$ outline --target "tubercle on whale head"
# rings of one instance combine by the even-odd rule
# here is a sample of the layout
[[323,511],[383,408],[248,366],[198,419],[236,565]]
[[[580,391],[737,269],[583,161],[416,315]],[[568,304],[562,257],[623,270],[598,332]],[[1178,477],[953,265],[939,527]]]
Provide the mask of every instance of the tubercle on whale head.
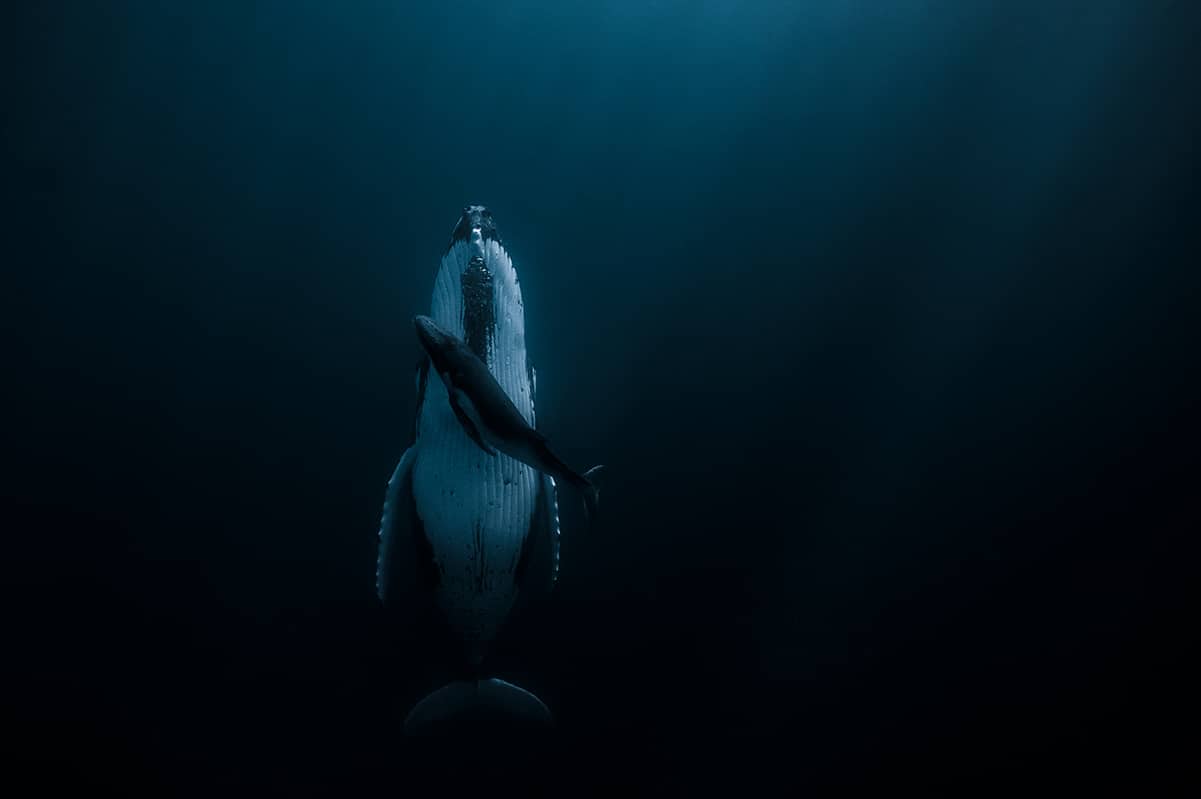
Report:
[[447,247],[448,252],[458,241],[471,241],[476,232],[483,241],[495,240],[498,244],[502,243],[491,212],[485,205],[468,205],[463,208],[462,213],[453,231]]

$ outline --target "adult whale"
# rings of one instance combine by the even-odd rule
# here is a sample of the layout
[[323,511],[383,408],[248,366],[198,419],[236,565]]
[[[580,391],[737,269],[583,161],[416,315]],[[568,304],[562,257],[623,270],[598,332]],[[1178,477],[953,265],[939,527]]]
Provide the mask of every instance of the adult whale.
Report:
[[[387,485],[380,524],[376,587],[384,606],[403,612],[430,599],[461,652],[461,676],[420,701],[405,720],[406,731],[419,732],[431,722],[496,710],[507,717],[550,723],[550,712],[536,696],[512,684],[485,676],[486,660],[491,645],[517,604],[549,594],[558,581],[560,528],[555,477],[505,453],[488,452],[468,435],[442,379],[430,379],[431,359],[424,351],[417,367],[414,440],[401,457]],[[536,431],[535,407],[536,373],[527,360],[522,295],[515,270],[488,209],[477,204],[464,208],[435,276],[429,318],[440,329],[463,344],[483,364],[524,425]]]

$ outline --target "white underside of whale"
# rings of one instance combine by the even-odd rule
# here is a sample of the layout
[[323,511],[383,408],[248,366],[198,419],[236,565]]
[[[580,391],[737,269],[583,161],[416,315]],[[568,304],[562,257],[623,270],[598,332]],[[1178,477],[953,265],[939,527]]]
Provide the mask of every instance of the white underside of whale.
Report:
[[[441,576],[437,600],[450,625],[472,650],[482,648],[493,639],[515,603],[517,590],[513,576],[534,516],[543,475],[505,454],[487,455],[467,436],[449,405],[446,390],[439,376],[430,372],[418,418],[412,476],[412,497]],[[522,299],[516,273],[508,255],[498,242],[482,240],[477,231],[472,240],[456,242],[444,256],[435,279],[430,316],[440,327],[465,339],[462,277],[473,256],[481,255],[492,278],[495,327],[488,351],[488,367],[530,425],[534,425],[534,386],[527,360]],[[555,543],[554,567],[557,572],[557,509],[551,504]]]

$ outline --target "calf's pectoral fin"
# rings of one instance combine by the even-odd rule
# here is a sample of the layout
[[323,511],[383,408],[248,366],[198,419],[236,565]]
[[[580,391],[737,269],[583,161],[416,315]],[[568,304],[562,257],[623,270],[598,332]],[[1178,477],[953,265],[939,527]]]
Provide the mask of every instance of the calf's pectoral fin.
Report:
[[484,440],[477,424],[466,411],[466,407],[470,401],[460,389],[452,388],[448,391],[449,402],[460,424],[466,433],[484,453],[494,456],[498,454],[496,450]]

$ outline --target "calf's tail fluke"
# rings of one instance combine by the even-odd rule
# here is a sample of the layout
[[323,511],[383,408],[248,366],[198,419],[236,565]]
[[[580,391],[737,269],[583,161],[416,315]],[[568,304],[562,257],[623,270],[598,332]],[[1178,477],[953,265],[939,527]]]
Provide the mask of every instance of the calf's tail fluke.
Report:
[[587,520],[591,523],[596,517],[599,510],[599,488],[596,482],[596,478],[604,469],[604,465],[597,465],[588,470],[581,475],[581,482],[579,487],[583,495]]

